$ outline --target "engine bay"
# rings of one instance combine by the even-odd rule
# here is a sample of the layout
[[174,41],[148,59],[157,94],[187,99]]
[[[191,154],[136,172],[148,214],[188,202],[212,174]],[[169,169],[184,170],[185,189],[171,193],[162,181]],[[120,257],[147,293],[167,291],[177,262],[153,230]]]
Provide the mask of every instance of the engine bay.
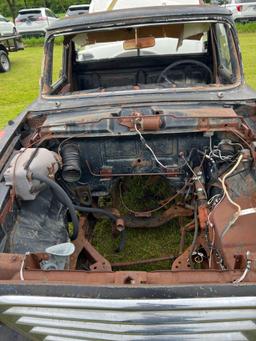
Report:
[[[230,116],[231,124],[220,129],[215,121],[222,119],[214,118],[214,128],[204,127],[205,123],[201,118],[202,127],[197,127],[193,133],[184,131],[195,124],[191,120],[179,130],[174,121],[170,126],[168,119],[175,119],[160,113],[150,116],[135,112],[111,120],[95,121],[94,130],[90,122],[88,132],[91,136],[82,137],[80,133],[66,137],[47,122],[40,126],[40,133],[46,128],[52,132],[36,138],[32,129],[24,129],[22,147],[15,150],[4,172],[4,180],[1,184],[6,194],[5,207],[1,216],[2,242],[2,255],[18,255],[22,267],[15,277],[24,272],[34,279],[35,273],[45,272],[49,276],[55,272],[72,271],[80,273],[111,274],[125,273],[123,281],[134,283],[133,276],[126,273],[138,271],[149,277],[164,270],[167,277],[176,272],[189,273],[189,281],[198,281],[191,272],[205,274],[208,281],[213,276],[228,276],[231,271],[232,281],[242,281],[249,276],[251,260],[256,251],[254,229],[254,221],[256,210],[255,194],[256,190],[253,143],[235,128],[235,124],[241,125],[237,116]],[[112,129],[112,136],[98,133],[104,131],[108,127],[108,132]],[[160,284],[167,280],[162,274],[156,282]],[[150,281],[142,276],[145,283]],[[126,131],[120,135],[119,129]],[[176,132],[171,131],[175,125]]]

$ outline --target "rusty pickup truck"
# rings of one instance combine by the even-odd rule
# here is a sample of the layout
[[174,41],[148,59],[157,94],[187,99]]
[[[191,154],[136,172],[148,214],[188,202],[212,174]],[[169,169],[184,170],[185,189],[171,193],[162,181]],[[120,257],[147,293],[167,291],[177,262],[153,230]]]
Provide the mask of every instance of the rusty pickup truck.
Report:
[[[40,97],[4,129],[0,137],[0,321],[32,340],[62,341],[73,340],[256,340],[256,93],[246,85],[236,29],[230,13],[221,7],[199,5],[195,6],[167,6],[130,9],[102,12],[59,20],[48,29],[45,44]],[[146,250],[152,228],[163,234],[162,249],[170,248],[175,241],[168,235],[174,232],[179,241],[179,250],[153,258],[120,259],[127,249],[133,255],[132,245],[129,241],[130,231],[138,231],[139,248]],[[106,233],[101,235],[101,229],[106,229],[108,237],[113,238],[113,258],[98,247],[106,242]],[[155,194],[142,193],[144,187],[131,191],[139,184],[146,183]],[[137,205],[132,205],[131,195],[137,196]],[[163,186],[166,190],[159,195],[158,190]],[[107,225],[99,225],[103,218]],[[153,271],[147,264],[155,264]]]

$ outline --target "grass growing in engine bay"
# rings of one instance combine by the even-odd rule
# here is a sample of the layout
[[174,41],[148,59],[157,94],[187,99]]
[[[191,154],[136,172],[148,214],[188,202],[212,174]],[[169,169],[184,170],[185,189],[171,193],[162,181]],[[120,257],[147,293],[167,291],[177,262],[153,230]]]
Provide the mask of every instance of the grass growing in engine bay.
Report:
[[[148,229],[127,229],[126,234],[126,244],[124,250],[119,253],[114,252],[118,246],[118,239],[114,240],[111,237],[111,225],[108,221],[104,220],[96,225],[94,236],[93,244],[102,255],[112,263],[119,262],[133,261],[146,259],[157,258],[165,256],[178,255],[179,249],[179,242],[180,238],[179,227],[177,221],[172,222],[158,228]],[[162,261],[157,263],[145,265],[134,265],[129,267],[129,270],[140,271],[149,271],[170,269],[172,261]],[[121,269],[125,270],[128,268],[123,268]]]
[[[176,219],[160,227],[152,228],[126,228],[126,244],[124,250],[120,253],[115,252],[118,246],[119,239],[114,240],[112,237],[112,228],[110,223],[105,220],[98,222],[94,233],[93,244],[102,255],[112,263],[156,258],[168,256],[176,256],[179,254],[180,234],[180,227]],[[173,195],[170,185],[164,178],[158,177],[134,177],[127,180],[122,186],[122,200],[119,200],[120,204],[118,208],[123,216],[129,214],[127,207],[134,211],[149,211],[161,206],[162,201]],[[145,265],[134,265],[128,268],[131,270],[140,270],[149,271],[170,269],[172,261],[162,261],[157,263]],[[186,245],[189,246],[192,241],[192,235],[187,233],[186,240]],[[171,205],[168,205],[161,210],[153,214],[154,216],[162,214]],[[125,202],[125,207],[121,204]]]

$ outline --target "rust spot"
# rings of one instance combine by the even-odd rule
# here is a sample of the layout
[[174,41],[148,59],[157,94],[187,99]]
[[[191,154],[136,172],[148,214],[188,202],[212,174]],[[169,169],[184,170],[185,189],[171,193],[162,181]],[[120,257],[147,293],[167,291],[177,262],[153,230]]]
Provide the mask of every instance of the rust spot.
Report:
[[139,129],[139,130],[146,131],[156,131],[160,130],[161,126],[161,119],[160,115],[152,116],[146,116],[141,114],[141,113],[136,112],[131,115],[131,116],[119,118],[119,123],[124,126],[128,128],[132,131],[133,131],[136,124]]

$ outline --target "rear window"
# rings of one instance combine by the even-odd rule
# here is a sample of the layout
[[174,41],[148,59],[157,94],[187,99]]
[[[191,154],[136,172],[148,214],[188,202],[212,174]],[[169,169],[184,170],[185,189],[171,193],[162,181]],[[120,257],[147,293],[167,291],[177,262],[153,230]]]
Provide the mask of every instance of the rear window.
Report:
[[84,6],[74,7],[69,8],[69,11],[73,12],[74,11],[88,11],[89,9],[89,4],[88,6]]
[[20,19],[26,20],[27,19],[34,20],[41,16],[42,16],[42,14],[41,10],[32,10],[30,11],[20,11],[18,17]]
[[[91,60],[109,59],[125,57],[136,57],[150,55],[169,55],[202,54],[207,53],[208,31],[211,25],[207,23],[187,23],[183,24],[163,25],[158,26],[133,29],[124,29],[116,30],[111,35],[108,31],[96,33],[92,32],[87,34],[79,34],[73,38],[75,45],[77,58],[77,62],[82,62]],[[133,46],[136,40],[143,46],[140,49]]]

